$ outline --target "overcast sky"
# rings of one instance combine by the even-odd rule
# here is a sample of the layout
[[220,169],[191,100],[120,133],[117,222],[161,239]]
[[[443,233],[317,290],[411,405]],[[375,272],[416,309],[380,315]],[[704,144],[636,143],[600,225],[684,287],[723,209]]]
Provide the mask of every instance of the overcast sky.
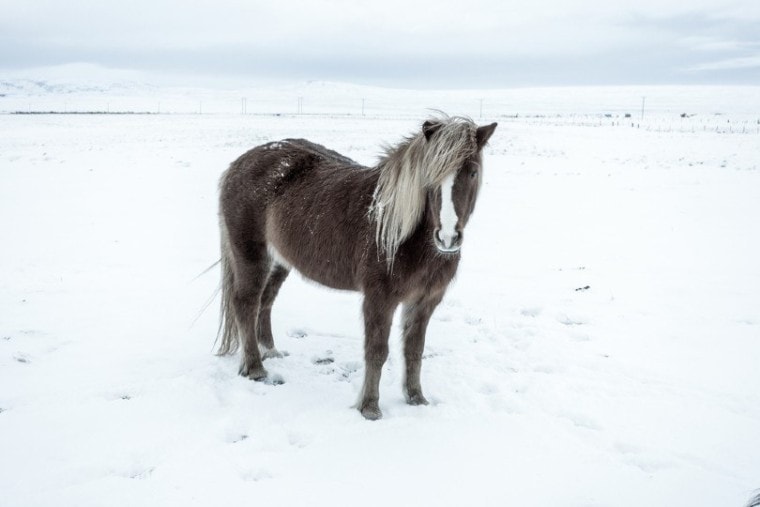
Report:
[[496,0],[376,0],[368,3],[355,0],[280,1],[232,0],[133,0],[128,2],[99,0],[0,0],[0,71],[82,62],[116,68],[247,79],[330,80],[389,86],[451,88],[551,85],[656,84],[760,84],[760,0],[626,0],[622,1],[558,0],[533,0],[519,3]]

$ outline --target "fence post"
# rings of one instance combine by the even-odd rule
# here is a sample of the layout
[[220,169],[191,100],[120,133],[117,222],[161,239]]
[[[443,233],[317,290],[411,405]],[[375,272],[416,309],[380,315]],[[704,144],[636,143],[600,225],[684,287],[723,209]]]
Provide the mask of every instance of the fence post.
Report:
[[643,121],[645,108],[645,102],[646,98],[644,95],[642,98],[641,117],[641,121]]

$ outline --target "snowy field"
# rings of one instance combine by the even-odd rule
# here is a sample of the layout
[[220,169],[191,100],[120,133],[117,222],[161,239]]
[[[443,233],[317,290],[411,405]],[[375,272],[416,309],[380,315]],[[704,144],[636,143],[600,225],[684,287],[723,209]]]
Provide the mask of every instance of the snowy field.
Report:
[[[411,408],[403,401],[401,348],[397,324],[380,388],[384,420],[368,423],[352,408],[363,382],[362,330],[359,295],[326,290],[291,274],[273,309],[275,341],[289,356],[267,361],[268,370],[285,378],[282,386],[254,383],[237,375],[237,359],[213,356],[218,299],[197,317],[219,282],[217,269],[195,278],[218,258],[216,182],[228,163],[253,145],[286,137],[306,137],[371,165],[382,141],[392,143],[417,128],[425,117],[179,115],[141,116],[85,115],[0,115],[0,506],[295,505],[742,506],[760,484],[760,135],[751,130],[716,133],[714,129],[650,129],[615,126],[607,119],[580,124],[484,116],[482,122],[501,121],[485,153],[484,187],[467,234],[458,277],[431,321],[421,380],[431,406]],[[755,121],[737,104],[737,121]]]

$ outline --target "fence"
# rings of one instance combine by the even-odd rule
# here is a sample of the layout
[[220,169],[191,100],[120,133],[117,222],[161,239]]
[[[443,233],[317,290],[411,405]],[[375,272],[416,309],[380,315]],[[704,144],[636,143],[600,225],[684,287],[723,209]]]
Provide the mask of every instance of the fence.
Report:
[[644,101],[641,94],[626,88],[608,89],[544,89],[489,91],[484,92],[391,90],[322,84],[317,87],[248,90],[244,92],[207,90],[114,96],[103,94],[80,95],[72,94],[58,94],[27,96],[0,96],[0,113],[117,114],[277,115],[282,116],[352,116],[364,118],[421,118],[431,114],[431,109],[443,110],[451,114],[467,115],[476,120],[493,120],[532,125],[623,128],[631,128],[660,132],[710,132],[732,134],[760,134],[760,92],[753,87],[732,95],[729,101],[716,88],[712,96],[701,89],[686,88],[690,93],[684,93],[678,89],[662,88]]

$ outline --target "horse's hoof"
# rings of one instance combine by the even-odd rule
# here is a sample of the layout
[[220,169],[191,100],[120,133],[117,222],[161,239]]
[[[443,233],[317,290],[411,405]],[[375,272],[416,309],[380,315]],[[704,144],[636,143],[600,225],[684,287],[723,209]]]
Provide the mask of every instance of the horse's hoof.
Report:
[[268,373],[266,369],[262,367],[254,368],[252,369],[245,366],[242,366],[239,372],[240,375],[248,378],[255,381],[263,381],[267,379]]
[[416,393],[410,394],[406,397],[407,404],[414,406],[424,405],[428,405],[429,403],[420,391]]
[[373,421],[378,420],[382,418],[382,413],[378,406],[367,406],[362,408],[361,408],[360,412],[365,419]]
[[263,352],[262,357],[263,360],[274,358],[282,358],[288,355],[287,352],[282,352],[282,353],[275,348],[272,348],[267,350]]

